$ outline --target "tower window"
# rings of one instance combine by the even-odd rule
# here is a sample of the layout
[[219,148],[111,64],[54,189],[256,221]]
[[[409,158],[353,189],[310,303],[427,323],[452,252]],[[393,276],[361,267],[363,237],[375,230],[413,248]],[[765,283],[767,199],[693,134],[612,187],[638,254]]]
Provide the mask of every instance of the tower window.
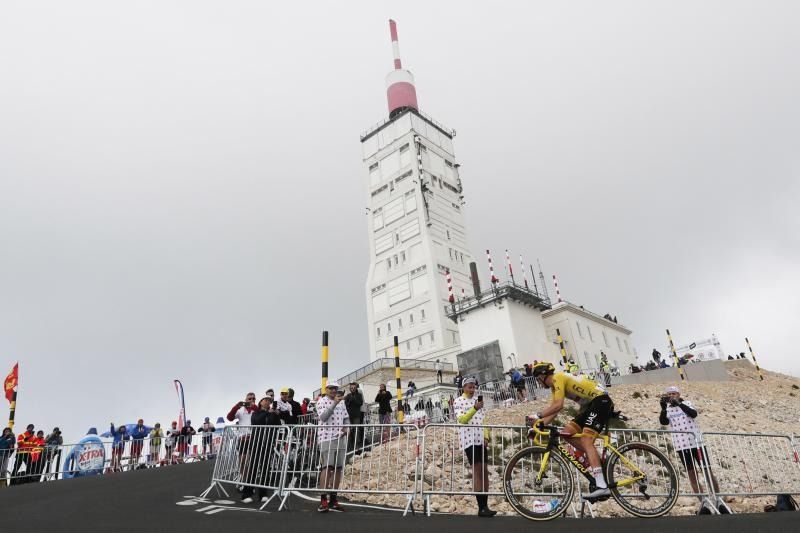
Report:
[[391,323],[387,323],[387,333],[391,333],[392,329],[391,328]]
[[420,310],[421,320],[424,321],[425,321],[426,317],[424,308]]
[[414,316],[412,312],[409,316],[409,321],[412,326],[414,323]]
[[401,329],[402,329],[403,325],[402,320],[402,318],[398,318],[398,328]]
[[381,331],[380,327],[377,327],[376,332],[377,330],[377,337],[380,337],[381,335]]

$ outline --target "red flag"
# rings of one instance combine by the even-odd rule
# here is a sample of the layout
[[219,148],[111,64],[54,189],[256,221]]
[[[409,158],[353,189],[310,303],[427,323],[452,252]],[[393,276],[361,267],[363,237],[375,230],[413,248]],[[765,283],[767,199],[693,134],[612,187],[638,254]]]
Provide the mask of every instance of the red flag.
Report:
[[16,363],[11,371],[6,378],[4,384],[5,397],[11,403],[13,396],[18,384],[18,363]]

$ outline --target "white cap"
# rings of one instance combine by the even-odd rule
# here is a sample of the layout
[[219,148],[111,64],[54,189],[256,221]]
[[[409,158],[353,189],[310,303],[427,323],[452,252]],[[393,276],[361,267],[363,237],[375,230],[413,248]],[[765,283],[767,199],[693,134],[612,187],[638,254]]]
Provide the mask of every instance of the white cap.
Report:
[[677,386],[671,386],[667,388],[665,392],[667,394],[672,393],[676,393],[680,394],[680,390],[679,389]]
[[326,388],[339,388],[339,384],[337,382],[333,381],[327,383]]

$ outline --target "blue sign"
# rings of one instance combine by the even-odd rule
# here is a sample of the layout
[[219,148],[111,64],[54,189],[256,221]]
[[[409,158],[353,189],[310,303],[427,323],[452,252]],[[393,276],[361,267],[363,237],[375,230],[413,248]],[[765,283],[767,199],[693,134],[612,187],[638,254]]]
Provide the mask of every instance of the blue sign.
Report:
[[63,478],[69,478],[89,476],[102,474],[105,463],[105,448],[103,442],[96,434],[92,435],[90,434],[83,438],[79,443],[74,446],[65,460]]

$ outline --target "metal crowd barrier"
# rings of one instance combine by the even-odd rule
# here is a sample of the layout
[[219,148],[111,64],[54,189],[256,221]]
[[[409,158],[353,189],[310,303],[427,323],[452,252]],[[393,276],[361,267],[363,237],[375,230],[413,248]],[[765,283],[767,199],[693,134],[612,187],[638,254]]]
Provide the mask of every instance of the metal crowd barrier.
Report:
[[795,494],[800,492],[800,459],[792,438],[786,435],[746,433],[730,434],[718,432],[704,432],[701,437],[710,457],[711,469],[715,476],[718,486],[715,491],[718,496],[770,496],[778,494]]
[[89,445],[84,443],[67,444],[8,450],[0,460],[0,484],[14,485],[57,480],[88,475],[105,474],[145,468],[149,468],[213,458],[222,436],[216,433],[209,439],[199,434],[186,438],[181,436],[171,439],[164,437],[125,440],[115,444],[112,440],[98,438]]

